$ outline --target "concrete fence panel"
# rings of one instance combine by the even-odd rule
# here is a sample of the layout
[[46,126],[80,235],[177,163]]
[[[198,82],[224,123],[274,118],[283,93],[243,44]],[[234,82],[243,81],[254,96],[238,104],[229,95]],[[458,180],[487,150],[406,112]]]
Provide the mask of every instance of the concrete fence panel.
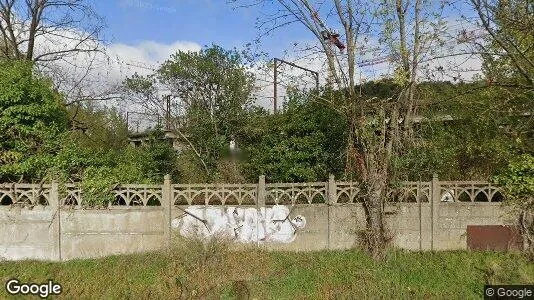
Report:
[[[273,250],[310,251],[329,249],[350,249],[358,246],[361,233],[366,230],[366,218],[360,185],[356,182],[341,182],[330,176],[328,182],[292,183],[266,183],[263,175],[256,184],[173,184],[168,175],[162,185],[147,185],[129,184],[119,185],[112,191],[115,197],[106,208],[94,209],[85,207],[82,188],[76,184],[0,184],[0,223],[3,229],[0,234],[0,258],[12,260],[25,259],[62,260],[103,256],[113,254],[139,252],[168,248],[174,236],[192,236],[202,238],[222,237],[249,245]],[[498,187],[486,182],[440,181],[435,177],[430,182],[404,182],[394,185],[388,190],[385,204],[386,222],[394,246],[411,250],[440,250],[467,249],[466,228],[470,225],[514,225],[514,217],[501,205],[503,197]]]

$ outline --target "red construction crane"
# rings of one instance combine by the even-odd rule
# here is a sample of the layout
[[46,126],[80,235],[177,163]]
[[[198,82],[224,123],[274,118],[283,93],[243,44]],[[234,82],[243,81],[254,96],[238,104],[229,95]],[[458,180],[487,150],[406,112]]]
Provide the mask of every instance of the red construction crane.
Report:
[[321,30],[320,32],[324,40],[330,42],[328,43],[334,44],[342,53],[346,47],[340,40],[339,38],[340,34],[331,29],[327,28],[323,22],[320,19],[317,12],[316,11],[312,13],[312,18],[316,21],[319,26]]

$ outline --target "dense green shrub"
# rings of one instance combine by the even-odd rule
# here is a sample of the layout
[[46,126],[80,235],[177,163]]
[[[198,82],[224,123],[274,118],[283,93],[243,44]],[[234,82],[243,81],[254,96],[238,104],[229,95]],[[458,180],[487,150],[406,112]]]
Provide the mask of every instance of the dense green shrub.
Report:
[[251,123],[255,125],[249,127],[249,137],[245,144],[246,158],[243,166],[249,180],[257,180],[259,175],[265,175],[268,181],[275,182],[298,182],[327,180],[329,172],[337,175],[342,173],[344,163],[343,156],[346,127],[344,118],[326,105],[312,100],[309,95],[292,93],[281,114],[265,115],[259,114]]
[[514,158],[510,161],[507,168],[501,174],[494,177],[497,182],[502,185],[506,192],[507,200],[515,203],[524,209],[534,211],[534,156],[528,154],[524,154]]
[[81,180],[85,204],[90,205],[105,205],[109,202],[113,202],[114,198],[113,193],[110,191],[119,184],[137,183],[135,184],[162,183],[165,174],[177,175],[176,164],[176,153],[168,143],[155,136],[148,143],[139,148],[134,148],[130,146],[118,151],[110,151],[96,155],[88,165],[81,173]]
[[40,180],[43,175],[43,170],[52,165],[53,158],[57,153],[60,144],[68,129],[68,121],[67,112],[63,104],[62,96],[54,90],[50,81],[34,72],[31,64],[26,62],[0,60],[0,181]]
[[164,174],[174,173],[175,152],[169,144],[162,140],[162,132],[156,131],[145,146],[138,149],[126,147],[125,123],[116,112],[89,106],[79,106],[72,110],[70,119],[61,94],[55,91],[50,81],[35,72],[31,63],[16,61],[0,61],[0,182],[28,182],[56,180],[60,182],[82,182],[85,202],[89,205],[104,204],[112,200],[111,188],[118,183],[137,183],[162,182]]
[[494,177],[494,180],[501,185],[505,193],[505,203],[514,209],[520,217],[519,224],[523,234],[526,239],[529,246],[530,251],[534,256],[534,156],[527,154],[523,154],[511,160],[506,169],[500,174]]

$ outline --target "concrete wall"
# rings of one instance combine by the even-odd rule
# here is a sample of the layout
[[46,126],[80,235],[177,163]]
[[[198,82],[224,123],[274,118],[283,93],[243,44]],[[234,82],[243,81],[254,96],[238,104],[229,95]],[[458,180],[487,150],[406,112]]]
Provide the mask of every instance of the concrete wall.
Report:
[[[86,209],[58,208],[58,206],[36,206],[32,209],[13,206],[0,206],[0,222],[2,230],[0,234],[0,259],[16,260],[25,259],[58,260],[95,257],[123,253],[140,252],[164,248],[168,245],[172,236],[178,234],[178,229],[171,228],[171,220],[184,215],[183,210],[188,206],[164,206],[119,207],[107,209]],[[467,249],[466,232],[467,225],[501,225],[513,223],[513,216],[508,215],[505,208],[499,203],[453,203],[428,202],[424,203],[406,203],[390,204],[386,206],[386,223],[391,232],[394,246],[412,250],[442,250]],[[349,203],[345,204],[298,204],[291,210],[291,215],[303,215],[306,219],[306,226],[297,232],[295,240],[290,243],[269,243],[261,246],[274,250],[305,251],[352,248],[358,246],[359,232],[365,229],[365,213],[361,203]]]
[[117,253],[128,253],[159,249],[164,243],[164,229],[166,225],[161,208],[144,207],[140,208],[101,210],[81,210],[61,211],[61,249],[62,259],[95,257]]
[[439,250],[467,249],[467,240],[466,231],[467,225],[497,225],[514,224],[514,217],[499,203],[440,203],[437,221],[437,228],[434,233],[434,249]]
[[[401,203],[386,206],[386,223],[395,247],[411,250],[458,250],[467,249],[466,234],[467,225],[497,225],[514,224],[514,219],[500,203],[439,203],[439,209],[435,210],[438,227],[432,228],[432,211],[430,203]],[[340,205],[299,205],[294,210],[294,215],[299,214],[305,216],[308,222],[304,230],[299,231],[294,242],[289,244],[268,244],[267,248],[276,249],[304,251],[330,249],[347,249],[357,247],[359,242],[359,232],[365,230],[365,212],[363,206],[358,203]]]
[[38,206],[32,209],[23,209],[15,207],[0,207],[0,222],[2,230],[0,234],[0,259],[16,260],[25,259],[54,260],[63,260],[104,256],[112,254],[138,252],[159,249],[163,246],[165,241],[164,230],[166,223],[163,218],[164,214],[160,207],[152,208],[146,207],[140,208],[116,208],[108,210],[91,210],[67,209],[55,210],[50,206]]
[[31,210],[14,207],[0,207],[0,237],[0,258],[15,260],[30,258],[35,259],[53,260],[59,256],[59,250],[57,247],[57,238],[56,234],[58,231],[57,223],[53,221],[55,216],[56,211],[47,206],[41,206]]

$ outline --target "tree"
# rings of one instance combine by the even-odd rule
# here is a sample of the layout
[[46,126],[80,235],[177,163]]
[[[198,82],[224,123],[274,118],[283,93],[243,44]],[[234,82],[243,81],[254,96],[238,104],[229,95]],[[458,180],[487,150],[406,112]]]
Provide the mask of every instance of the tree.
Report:
[[[481,0],[469,0],[477,15],[478,25],[482,27],[487,34],[485,41],[476,45],[487,53],[484,57],[484,69],[489,84],[498,87],[504,96],[494,100],[506,104],[505,116],[517,119],[515,123],[507,122],[504,127],[509,135],[523,145],[514,153],[515,157],[511,158],[507,167],[500,172],[494,179],[503,186],[505,193],[505,202],[512,207],[519,216],[519,224],[528,245],[530,253],[534,253],[534,209],[532,196],[534,191],[534,160],[532,156],[534,144],[532,140],[534,129],[534,73],[534,2],[526,0],[503,0],[499,1]],[[498,116],[502,119],[503,111]]]
[[6,53],[10,53],[10,50],[7,48],[10,47],[4,40],[0,40],[0,59],[8,59]]
[[88,155],[89,159],[88,164],[79,170],[77,174],[71,174],[70,176],[75,175],[84,190],[84,201],[86,205],[105,205],[116,200],[112,188],[120,184],[137,183],[153,184],[161,182],[166,174],[173,176],[177,176],[175,167],[176,157],[176,153],[169,143],[163,139],[163,132],[159,131],[155,131],[148,138],[147,143],[138,148],[130,146],[125,147],[119,150],[107,150],[101,149],[95,153],[94,151]]
[[128,130],[126,121],[118,112],[115,108],[99,107],[95,103],[89,102],[87,103],[77,103],[68,107],[69,117],[71,121],[72,137],[75,140],[82,146],[94,150],[120,150],[128,145]]
[[[315,11],[319,4],[308,0],[291,1],[285,0],[277,0],[274,10],[264,22],[260,22],[261,27],[271,26],[267,31],[289,24],[300,23],[314,36],[318,44],[313,50],[323,54],[327,64],[333,88],[339,92],[337,95],[341,100],[321,96],[321,101],[328,103],[345,114],[348,130],[346,145],[346,173],[351,177],[360,181],[365,194],[364,205],[367,216],[367,246],[375,258],[382,257],[388,239],[384,223],[383,203],[386,197],[389,182],[392,178],[391,163],[395,156],[401,154],[412,137],[412,120],[417,108],[416,87],[420,61],[439,38],[439,32],[442,28],[439,12],[444,8],[431,1],[415,0],[403,0],[375,2],[363,1],[321,1],[321,11]],[[361,95],[356,92],[355,85],[357,58],[363,56],[365,50],[376,50],[376,46],[370,49],[365,47],[373,35],[382,41],[382,49],[390,55],[392,63],[396,66],[395,79],[400,86],[394,97],[383,99]],[[334,50],[330,42],[334,34],[326,25],[321,14],[327,14],[329,22],[335,22],[342,29],[340,35],[346,39],[346,53],[342,55]],[[268,1],[255,1],[261,3]]]
[[90,0],[0,0],[0,57],[11,59],[32,61],[37,69],[51,78],[56,88],[64,93],[67,104],[99,100],[107,100],[117,98],[115,87],[95,88],[96,80],[90,80],[96,71],[107,67],[105,60],[110,61],[104,51],[102,36],[102,29],[105,25],[104,20],[95,13]]
[[495,177],[496,181],[503,186],[507,197],[506,201],[515,211],[519,216],[519,222],[520,228],[526,240],[531,255],[534,255],[534,156],[527,154],[523,154],[511,160],[507,167],[502,173]]
[[534,89],[534,50],[532,46],[534,42],[534,5],[533,1],[517,0],[469,0],[478,17],[478,25],[482,27],[488,35],[486,39],[488,43],[478,43],[477,46],[485,53],[484,58],[486,75],[492,84],[517,87],[530,90]]
[[[155,74],[148,76],[132,76],[125,81],[125,88],[128,95],[148,112],[160,115],[168,124],[167,130],[173,132],[183,140],[195,154],[209,177],[216,178],[217,163],[223,152],[228,146],[231,136],[236,134],[247,118],[247,110],[251,101],[253,75],[245,69],[242,55],[236,51],[227,51],[218,46],[212,46],[197,52],[179,52],[175,54],[160,67]],[[174,101],[169,111],[166,105],[166,99]],[[171,98],[164,99],[160,98],[161,93]]]
[[494,97],[494,102],[499,103],[501,110],[497,111],[495,117],[523,116],[522,122],[517,122],[512,126],[506,126],[509,133],[517,138],[522,138],[531,131],[534,120],[534,104],[532,100],[534,96],[534,47],[534,2],[522,0],[493,1],[469,0],[478,17],[477,22],[487,34],[484,41],[476,44],[482,51],[484,72],[488,81],[488,86],[500,88],[499,97]]
[[73,107],[71,113],[75,114],[73,123],[69,119],[69,112],[65,106],[63,96],[54,89],[50,80],[36,72],[32,62],[21,60],[0,60],[0,182],[41,182],[57,180],[63,183],[71,181],[81,182],[84,190],[84,201],[86,205],[102,205],[113,199],[112,188],[120,183],[148,183],[161,182],[165,174],[175,174],[176,153],[168,143],[162,139],[163,132],[156,132],[149,140],[148,144],[139,149],[125,146],[123,141],[115,141],[116,137],[125,137],[126,127],[123,120],[113,111],[100,110],[93,107]]
[[529,96],[512,92],[500,86],[487,86],[486,79],[470,83],[453,84],[448,82],[419,83],[418,93],[425,100],[419,111],[420,117],[412,146],[408,148],[404,155],[396,160],[395,168],[400,180],[420,180],[428,177],[435,173],[443,180],[489,180],[492,176],[501,172],[512,158],[522,153],[534,150],[534,140],[531,133],[534,129],[534,119],[522,113],[526,102],[530,101]]
[[54,154],[58,151],[60,142],[69,128],[67,112],[63,104],[63,99],[60,94],[54,91],[50,81],[34,73],[32,63],[21,61],[12,61],[0,60],[0,181],[40,180],[46,168],[49,164]]
[[[21,59],[36,62],[54,61],[83,52],[90,52],[99,51],[99,35],[102,24],[87,0],[63,0],[59,1],[49,0],[1,0],[0,5],[0,32],[3,43],[6,47],[1,48],[5,57],[12,59]],[[56,48],[58,40],[64,48]]]

